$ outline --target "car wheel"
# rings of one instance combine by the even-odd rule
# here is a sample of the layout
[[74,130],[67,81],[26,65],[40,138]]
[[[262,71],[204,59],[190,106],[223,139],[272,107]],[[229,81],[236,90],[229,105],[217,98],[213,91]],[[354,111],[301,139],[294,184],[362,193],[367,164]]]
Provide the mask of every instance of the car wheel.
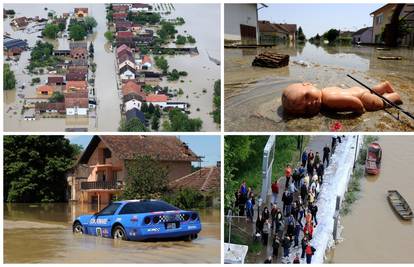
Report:
[[127,235],[126,237],[126,233],[123,227],[119,225],[115,227],[113,231],[113,238],[116,239],[124,240],[128,240]]
[[76,234],[83,234],[84,232],[84,230],[82,224],[79,222],[75,222],[75,224],[73,226],[73,233]]

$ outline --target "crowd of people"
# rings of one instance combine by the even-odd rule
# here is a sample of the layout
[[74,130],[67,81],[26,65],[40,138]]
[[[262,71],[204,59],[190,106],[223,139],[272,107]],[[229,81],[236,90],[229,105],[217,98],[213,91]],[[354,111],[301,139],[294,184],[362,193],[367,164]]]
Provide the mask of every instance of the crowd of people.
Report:
[[[276,262],[279,256],[279,250],[282,250],[281,258],[283,263],[290,263],[291,257],[291,253],[296,252],[292,263],[301,263],[301,259],[306,259],[306,263],[310,264],[312,260],[315,250],[311,243],[315,227],[318,225],[318,207],[316,202],[321,188],[323,185],[323,179],[325,168],[329,166],[331,156],[334,152],[336,145],[341,142],[341,137],[333,136],[331,145],[327,144],[323,147],[322,157],[319,152],[314,152],[310,149],[302,152],[301,161],[294,169],[291,165],[287,165],[285,169],[285,182],[281,186],[277,176],[271,185],[271,199],[269,208],[265,205],[260,213],[258,205],[256,215],[254,215],[254,208],[256,203],[255,196],[251,188],[247,186],[244,180],[236,194],[236,207],[238,207],[239,216],[245,216],[249,222],[254,223],[253,216],[256,216],[254,238],[261,241],[263,246],[267,247],[271,237],[272,255],[267,258],[263,263],[269,263]],[[282,194],[280,199],[278,194]]]

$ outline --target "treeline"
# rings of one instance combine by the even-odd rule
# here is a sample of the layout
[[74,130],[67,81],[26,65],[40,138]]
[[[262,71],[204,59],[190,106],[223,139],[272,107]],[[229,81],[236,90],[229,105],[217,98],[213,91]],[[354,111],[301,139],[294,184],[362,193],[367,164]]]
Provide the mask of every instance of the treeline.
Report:
[[67,186],[66,173],[70,170],[81,150],[79,146],[71,144],[64,136],[26,136],[19,135],[15,136],[4,136],[4,190],[3,201],[27,203],[36,202],[61,202],[66,201]]

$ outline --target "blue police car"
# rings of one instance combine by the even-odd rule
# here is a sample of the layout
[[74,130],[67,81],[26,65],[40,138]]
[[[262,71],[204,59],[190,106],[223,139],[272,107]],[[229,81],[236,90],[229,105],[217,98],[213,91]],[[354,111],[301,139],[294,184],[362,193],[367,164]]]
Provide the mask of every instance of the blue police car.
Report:
[[175,238],[183,238],[190,240],[197,238],[198,234],[202,228],[198,212],[182,210],[161,200],[127,200],[125,201],[116,201],[111,203],[99,212],[92,215],[83,215],[76,218],[73,224],[73,232],[76,234],[85,234],[124,240],[141,240],[152,239]]

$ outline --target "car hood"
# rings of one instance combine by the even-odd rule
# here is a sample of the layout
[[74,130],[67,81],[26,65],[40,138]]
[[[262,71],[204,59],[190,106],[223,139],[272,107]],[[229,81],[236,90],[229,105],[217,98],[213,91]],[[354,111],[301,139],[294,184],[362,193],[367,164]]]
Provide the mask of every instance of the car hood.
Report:
[[82,215],[78,217],[75,219],[78,220],[83,224],[85,224],[89,223],[90,219],[95,215]]

